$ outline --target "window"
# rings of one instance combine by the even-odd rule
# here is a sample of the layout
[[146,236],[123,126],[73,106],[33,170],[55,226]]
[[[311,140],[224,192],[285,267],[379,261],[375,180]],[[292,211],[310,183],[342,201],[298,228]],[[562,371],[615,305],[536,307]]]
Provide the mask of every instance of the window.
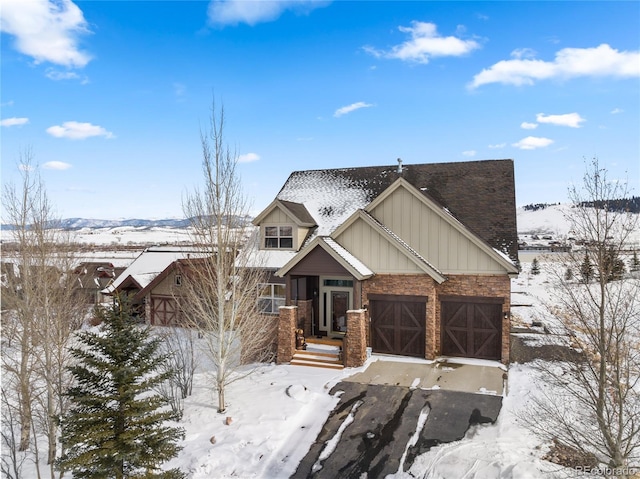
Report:
[[265,248],[274,249],[289,249],[293,248],[293,226],[265,226]]
[[258,305],[261,312],[271,314],[279,314],[279,307],[285,305],[285,284],[265,284],[267,283],[259,285],[258,290]]
[[178,287],[182,285],[182,277],[180,274],[176,274],[174,278],[174,282],[175,286],[179,286]]

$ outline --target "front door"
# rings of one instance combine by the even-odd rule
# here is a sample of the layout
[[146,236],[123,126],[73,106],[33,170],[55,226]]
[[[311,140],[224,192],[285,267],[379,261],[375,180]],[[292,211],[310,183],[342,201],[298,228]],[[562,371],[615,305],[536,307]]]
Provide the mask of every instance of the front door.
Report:
[[331,336],[343,335],[347,330],[347,311],[353,308],[353,280],[340,278],[321,278],[320,299],[320,320],[319,330]]

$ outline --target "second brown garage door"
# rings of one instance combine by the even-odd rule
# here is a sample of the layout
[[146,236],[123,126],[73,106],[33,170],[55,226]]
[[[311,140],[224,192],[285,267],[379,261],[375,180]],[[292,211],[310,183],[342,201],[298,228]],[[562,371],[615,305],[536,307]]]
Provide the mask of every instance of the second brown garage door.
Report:
[[410,296],[378,295],[370,295],[371,340],[373,352],[425,358],[426,297]]
[[442,335],[442,354],[446,356],[454,356],[497,360],[501,360],[502,300],[490,298],[469,298],[469,300],[445,300],[441,301]]

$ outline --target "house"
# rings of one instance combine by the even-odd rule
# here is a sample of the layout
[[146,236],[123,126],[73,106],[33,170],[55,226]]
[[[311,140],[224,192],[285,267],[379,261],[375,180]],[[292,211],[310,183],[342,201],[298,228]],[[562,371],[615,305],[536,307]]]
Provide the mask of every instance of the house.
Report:
[[74,283],[79,299],[90,304],[96,304],[101,302],[102,296],[100,292],[107,287],[114,281],[116,277],[124,271],[125,267],[116,267],[112,262],[106,261],[82,261],[73,271],[75,279]]
[[259,249],[264,255],[271,255],[281,262],[269,288],[265,287],[264,295],[285,304],[279,311],[278,362],[288,362],[295,352],[295,331],[302,328],[306,337],[332,338],[343,342],[344,365],[359,366],[365,361],[368,348],[377,353],[433,359],[440,356],[469,357],[509,362],[510,278],[518,274],[514,168],[513,160],[501,160],[405,165],[399,160],[397,165],[292,172],[275,199],[253,220],[260,232]]
[[202,251],[194,247],[153,246],[144,250],[103,292],[110,295],[121,294],[127,294],[132,302],[132,306],[142,321],[154,325],[168,326],[180,324],[180,313],[177,303],[176,298],[180,293],[184,268],[191,260],[202,256]]

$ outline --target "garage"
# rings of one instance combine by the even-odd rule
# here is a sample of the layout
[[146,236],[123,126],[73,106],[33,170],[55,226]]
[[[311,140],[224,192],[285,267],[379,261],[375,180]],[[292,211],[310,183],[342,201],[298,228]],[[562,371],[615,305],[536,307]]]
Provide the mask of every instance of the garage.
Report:
[[373,352],[379,353],[419,357],[424,359],[425,353],[426,297],[418,296],[374,295],[369,295],[369,304],[371,323],[371,343]]
[[501,360],[502,306],[502,298],[454,298],[441,301],[441,314],[442,322],[441,335],[442,354],[446,356],[453,356],[497,360]]
[[168,326],[177,324],[178,320],[178,308],[175,299],[171,297],[167,297],[151,296],[151,324],[161,326]]

